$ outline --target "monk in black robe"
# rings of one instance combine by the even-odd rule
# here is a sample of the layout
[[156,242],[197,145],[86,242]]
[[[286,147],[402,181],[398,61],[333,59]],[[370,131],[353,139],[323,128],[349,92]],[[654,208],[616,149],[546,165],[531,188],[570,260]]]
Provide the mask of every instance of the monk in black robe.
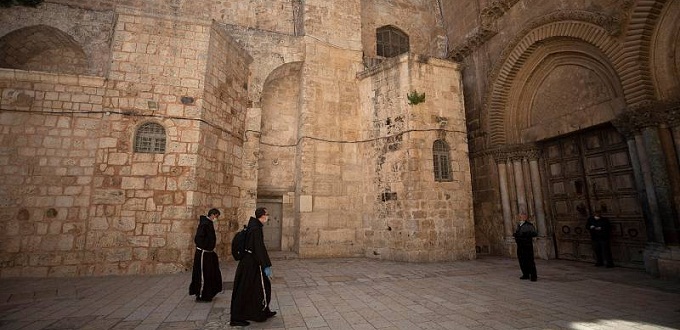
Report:
[[222,279],[218,257],[214,250],[216,245],[216,235],[213,222],[220,216],[220,211],[216,209],[211,209],[206,216],[200,216],[199,223],[194,240],[196,247],[193,266],[192,277],[192,281],[189,288],[189,295],[196,295],[196,302],[210,302],[216,294],[222,291]]
[[523,212],[518,215],[520,221],[513,235],[517,245],[517,255],[522,275],[520,279],[524,280],[529,279],[534,282],[537,281],[537,272],[534,259],[533,240],[538,234],[533,224],[528,221],[528,215]]
[[269,306],[271,299],[271,263],[264,243],[263,226],[268,220],[268,214],[266,208],[258,208],[255,213],[255,217],[251,217],[247,226],[246,243],[246,252],[244,256],[239,262],[235,273],[230,312],[231,317],[230,326],[249,326],[248,320],[263,322],[277,313],[270,310]]

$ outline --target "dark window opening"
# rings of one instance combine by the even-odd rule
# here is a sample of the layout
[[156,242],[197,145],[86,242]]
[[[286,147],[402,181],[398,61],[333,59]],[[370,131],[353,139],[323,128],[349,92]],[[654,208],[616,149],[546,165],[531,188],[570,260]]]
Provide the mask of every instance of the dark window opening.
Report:
[[409,51],[409,36],[397,28],[392,26],[383,26],[385,27],[378,28],[376,33],[377,45],[377,56],[392,57],[405,53]]

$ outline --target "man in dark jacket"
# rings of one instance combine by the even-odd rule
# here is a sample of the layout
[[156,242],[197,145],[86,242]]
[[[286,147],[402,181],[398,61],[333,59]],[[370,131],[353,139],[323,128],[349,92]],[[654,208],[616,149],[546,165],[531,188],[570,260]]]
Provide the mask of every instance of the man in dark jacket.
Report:
[[196,295],[196,302],[210,302],[216,294],[222,291],[222,278],[217,255],[214,250],[216,245],[216,236],[213,222],[220,216],[220,211],[214,208],[209,211],[207,216],[202,215],[199,219],[199,223],[194,240],[196,247],[193,266],[192,277],[192,281],[189,288],[189,295]]
[[537,281],[537,273],[534,259],[533,242],[533,237],[537,237],[537,232],[533,224],[527,221],[528,217],[526,213],[523,212],[519,214],[519,223],[513,235],[517,245],[517,255],[522,273],[521,280],[528,279],[532,281]]
[[239,262],[235,273],[230,311],[230,326],[246,326],[250,324],[248,320],[263,322],[277,313],[270,310],[269,306],[271,299],[271,263],[264,243],[263,226],[268,220],[269,215],[266,208],[256,208],[255,217],[251,217],[247,226],[246,243],[246,252],[244,256]]
[[596,211],[593,216],[589,217],[587,220],[586,228],[590,231],[592,244],[596,257],[596,266],[603,266],[605,263],[608,268],[614,267],[610,245],[611,230],[611,226],[608,218],[602,217],[600,212]]

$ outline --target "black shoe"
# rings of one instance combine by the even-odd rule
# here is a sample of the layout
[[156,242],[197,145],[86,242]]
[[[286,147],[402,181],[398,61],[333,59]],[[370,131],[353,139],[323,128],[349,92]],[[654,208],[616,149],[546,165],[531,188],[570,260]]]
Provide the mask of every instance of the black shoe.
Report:
[[601,263],[596,263],[595,265],[596,267],[600,267],[604,265]]
[[536,282],[537,281],[537,277],[531,277],[531,279],[530,279],[532,282]]
[[606,264],[606,268],[612,268],[616,267],[612,264],[608,264],[607,266]]
[[528,276],[521,276],[520,279],[523,280],[530,279],[530,277]]
[[206,298],[208,299],[201,298],[197,296],[195,300],[197,301],[195,302],[203,303],[207,303],[212,301],[212,298]]
[[246,326],[250,325],[250,322],[246,321],[236,320],[231,320],[230,322],[230,326]]
[[266,317],[269,318],[270,318],[276,315],[278,313],[275,311],[270,311],[266,312]]

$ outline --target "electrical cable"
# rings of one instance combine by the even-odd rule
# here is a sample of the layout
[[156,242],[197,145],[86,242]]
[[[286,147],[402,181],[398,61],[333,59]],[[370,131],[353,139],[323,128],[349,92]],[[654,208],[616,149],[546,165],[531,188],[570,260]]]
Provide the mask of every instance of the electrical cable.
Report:
[[[201,118],[196,118],[176,116],[169,116],[158,114],[140,114],[128,111],[92,110],[87,111],[71,111],[49,112],[40,112],[40,114],[49,115],[80,114],[100,114],[105,115],[116,114],[125,116],[146,117],[165,119],[182,120],[191,120],[200,122],[232,136],[242,142],[248,142],[247,134],[250,133],[262,134],[263,132],[249,129],[244,131],[244,138],[224,129],[218,125],[212,123]],[[332,143],[345,144],[357,144],[371,142],[388,139],[405,134],[413,132],[430,132],[435,131],[439,132],[458,133],[467,134],[464,131],[439,128],[425,128],[423,129],[410,129],[389,135],[366,139],[356,140],[344,140],[330,139],[311,136],[302,136],[298,138],[295,144],[277,144],[259,141],[260,144],[275,147],[287,148],[299,146],[303,140],[309,140]],[[29,113],[36,114],[36,111],[13,109],[8,109],[0,108],[0,112],[4,111],[11,112]]]

